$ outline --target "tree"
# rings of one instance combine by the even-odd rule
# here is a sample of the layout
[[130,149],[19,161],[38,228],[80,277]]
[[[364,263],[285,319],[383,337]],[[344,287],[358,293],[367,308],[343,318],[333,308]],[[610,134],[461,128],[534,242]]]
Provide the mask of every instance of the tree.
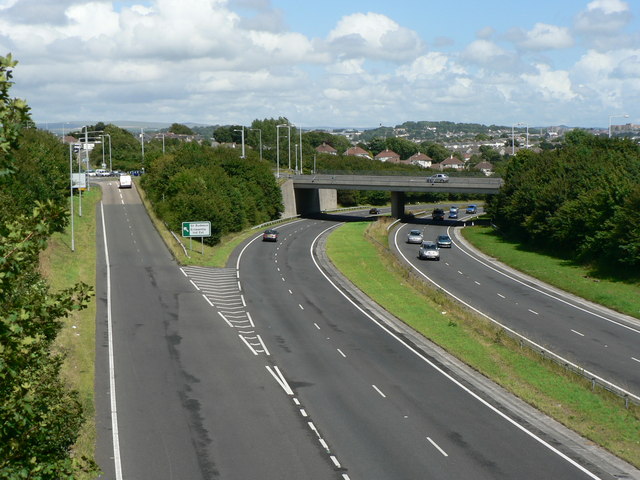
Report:
[[194,134],[193,130],[189,127],[185,125],[177,123],[173,123],[169,128],[169,132],[179,135],[192,135]]
[[[51,292],[38,271],[40,253],[52,233],[62,231],[68,222],[68,215],[54,175],[50,189],[40,187],[31,200],[14,198],[21,207],[10,211],[0,207],[0,478],[53,480],[72,478],[75,467],[70,455],[70,450],[76,439],[83,420],[81,408],[75,392],[67,390],[59,374],[63,356],[53,352],[52,345],[62,325],[62,320],[73,310],[84,308],[89,300],[90,287],[80,284],[61,292]],[[20,151],[22,145],[30,144],[30,153],[41,154],[49,148],[50,161],[67,165],[67,157],[42,138],[43,146],[39,146],[40,136],[22,138],[32,133],[20,128],[29,117],[29,109],[25,102],[10,98],[11,70],[16,64],[10,56],[0,58],[0,159],[2,178],[7,188],[16,172],[33,170],[34,165],[23,165],[30,155]],[[50,180],[35,168],[36,184]],[[13,193],[22,191],[20,186],[14,190],[3,188],[5,202]]]

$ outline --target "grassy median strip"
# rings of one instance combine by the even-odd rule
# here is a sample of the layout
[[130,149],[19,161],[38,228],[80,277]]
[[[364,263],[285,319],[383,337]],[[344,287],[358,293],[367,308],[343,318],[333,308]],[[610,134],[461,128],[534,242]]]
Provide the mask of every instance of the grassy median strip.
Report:
[[[502,239],[491,227],[476,227],[462,229],[463,236],[478,249],[487,254],[518,270],[540,279],[561,289],[628,315],[640,318],[640,280],[636,271],[635,277],[628,275],[624,278],[615,278],[603,272],[599,272],[571,261],[549,256],[524,248],[519,244]],[[618,277],[625,272],[618,271]]]
[[461,360],[532,405],[565,425],[634,465],[640,468],[640,408],[632,405],[626,410],[623,399],[598,389],[592,391],[588,381],[563,369],[524,348],[487,321],[463,308],[444,294],[426,285],[418,279],[390,253],[386,245],[386,221],[371,223],[348,223],[331,233],[327,243],[328,253],[333,263],[360,289],[388,311]]
[[[84,457],[94,460],[96,436],[94,390],[95,350],[95,327],[96,303],[94,299],[87,308],[79,312],[73,312],[64,322],[64,326],[56,341],[56,347],[67,354],[62,374],[70,388],[78,391],[85,416],[85,421],[74,449],[74,455],[78,458]],[[79,198],[75,196],[74,235],[75,251],[71,251],[71,230],[69,226],[64,233],[52,235],[47,248],[41,255],[41,271],[49,283],[52,291],[59,291],[80,282],[93,286],[95,292],[96,264],[96,223],[95,208],[101,197],[101,189],[96,187],[82,194],[82,217],[78,216]],[[85,472],[77,475],[80,480],[95,478],[95,474]]]

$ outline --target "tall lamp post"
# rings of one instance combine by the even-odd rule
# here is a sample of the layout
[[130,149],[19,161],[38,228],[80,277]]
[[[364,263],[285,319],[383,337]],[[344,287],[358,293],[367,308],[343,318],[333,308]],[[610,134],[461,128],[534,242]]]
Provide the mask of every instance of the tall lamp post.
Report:
[[289,132],[291,127],[287,124],[279,124],[281,125],[276,125],[277,155],[277,172],[276,177],[278,178],[280,177],[279,170],[280,158],[279,139],[280,137],[279,132],[279,128],[283,128],[285,127],[289,128]]
[[103,139],[103,159],[104,157],[104,137],[108,137],[109,141],[109,170],[112,171],[112,159],[111,142],[111,138],[110,134],[102,134],[100,135]]
[[70,178],[70,210],[71,242],[71,251],[73,252],[75,251],[74,230],[74,212],[73,189],[73,145],[69,142],[69,156]]
[[261,162],[263,160],[262,151],[262,142],[261,133],[261,129],[257,128],[253,128],[249,130],[252,131],[258,131],[259,133],[259,146],[260,158]]
[[244,127],[243,125],[241,129],[234,129],[234,131],[239,132],[241,132],[241,137],[242,151],[241,158],[245,159],[245,142],[244,131]]
[[608,137],[611,138],[612,132],[612,118],[623,117],[623,118],[627,118],[630,116],[627,114],[615,114],[613,115],[609,115]]

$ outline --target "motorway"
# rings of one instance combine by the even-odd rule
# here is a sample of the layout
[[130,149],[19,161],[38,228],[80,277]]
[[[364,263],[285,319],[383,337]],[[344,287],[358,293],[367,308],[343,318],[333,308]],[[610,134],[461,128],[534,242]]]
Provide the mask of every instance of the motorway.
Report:
[[[425,279],[474,309],[541,346],[557,354],[567,361],[577,365],[603,380],[612,383],[640,401],[640,321],[617,313],[554,289],[505,267],[498,262],[480,255],[457,235],[454,227],[463,223],[455,221],[434,222],[429,219],[418,219],[416,224],[405,224],[396,230],[391,242],[402,259],[411,265]],[[405,243],[408,229],[417,227],[424,230],[424,240],[435,240],[439,234],[449,234],[455,242],[452,249],[440,249],[441,262],[425,262],[417,259],[418,246]]]
[[98,227],[96,399],[98,436],[97,459],[107,479],[416,479],[420,478],[529,479],[608,479],[630,474],[628,468],[579,440],[566,444],[553,432],[502,403],[484,389],[423,350],[418,340],[398,333],[336,290],[333,277],[322,269],[319,242],[340,219],[302,220],[278,227],[282,235],[277,243],[263,243],[257,235],[245,243],[226,268],[181,267],[175,263],[147,216],[135,189],[119,190],[114,181],[104,182]]

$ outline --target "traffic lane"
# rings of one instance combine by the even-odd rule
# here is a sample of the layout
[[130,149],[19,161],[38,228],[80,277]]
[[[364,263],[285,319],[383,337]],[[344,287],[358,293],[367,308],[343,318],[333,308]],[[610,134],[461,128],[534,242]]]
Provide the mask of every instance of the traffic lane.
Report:
[[[382,331],[337,293],[319,273],[309,258],[308,246],[319,228],[299,228],[298,236],[284,235],[280,246],[256,244],[247,249],[241,262],[241,276],[250,308],[257,326],[263,325],[265,341],[274,357],[310,415],[350,475],[356,478],[420,478],[426,475],[438,478],[527,478],[523,470],[538,472],[532,476],[562,474],[563,478],[586,478],[585,474],[556,456],[463,391],[426,366],[424,360]],[[486,434],[488,430],[500,433],[487,441]]]
[[[528,288],[526,283],[505,276],[464,254],[455,240],[453,249],[440,249],[442,261],[433,263],[417,261],[415,249],[401,242],[404,232],[398,234],[398,248],[415,268],[440,287],[488,316],[540,345],[550,349],[559,355],[634,393],[640,393],[640,362],[634,360],[638,355],[636,338],[640,332],[632,327],[606,321],[598,314],[585,313],[586,307],[576,308],[541,292],[539,288]],[[428,234],[434,238],[448,227],[444,226],[427,226]]]
[[155,231],[150,223],[136,222],[133,235],[127,228],[122,206],[106,206],[105,211],[113,280],[112,303],[121,451],[125,478],[259,478],[334,478],[335,473],[265,368],[250,357],[236,336],[222,325],[212,309],[164,252],[142,250],[138,260],[133,239],[139,237],[152,239]]

